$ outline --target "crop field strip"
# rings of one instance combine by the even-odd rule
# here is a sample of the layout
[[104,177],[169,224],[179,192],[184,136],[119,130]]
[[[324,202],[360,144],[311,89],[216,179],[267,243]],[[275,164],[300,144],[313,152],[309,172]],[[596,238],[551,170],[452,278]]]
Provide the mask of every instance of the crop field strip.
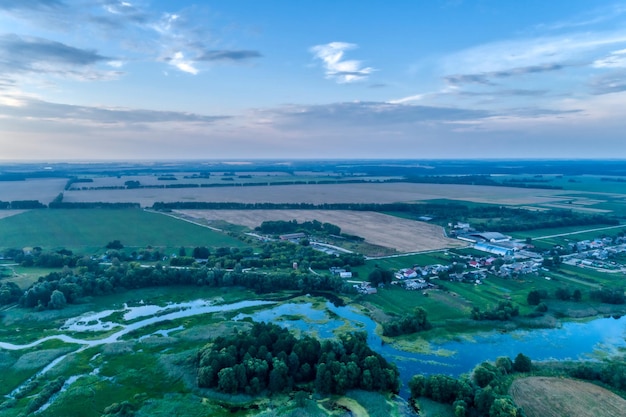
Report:
[[202,246],[219,247],[226,246],[241,247],[246,245],[239,240],[206,228],[158,214],[137,209],[117,210],[94,209],[82,210],[33,210],[0,220],[0,248],[41,246],[48,249],[64,247],[69,248],[101,248],[113,240],[120,240],[125,246],[143,248],[148,246],[178,248],[182,246]]
[[395,249],[401,252],[426,251],[448,247],[458,247],[465,246],[464,242],[444,237],[442,227],[422,222],[408,220],[373,212],[360,212],[331,210],[180,210],[176,211],[188,217],[201,219],[206,221],[215,220],[221,220],[230,223],[243,225],[253,229],[264,221],[277,220],[296,220],[300,222],[316,220],[331,223],[340,227],[342,232],[363,237],[369,243]]
[[531,205],[545,203],[557,203],[563,200],[560,196],[564,190],[543,190],[519,188],[445,184],[388,183],[358,183],[354,184],[321,184],[239,187],[147,189],[117,190],[70,190],[64,193],[64,202],[139,202],[143,206],[151,206],[154,202],[197,201],[231,202],[252,203],[256,202],[291,203],[368,203],[415,202],[428,200],[447,199],[485,203],[511,205]]

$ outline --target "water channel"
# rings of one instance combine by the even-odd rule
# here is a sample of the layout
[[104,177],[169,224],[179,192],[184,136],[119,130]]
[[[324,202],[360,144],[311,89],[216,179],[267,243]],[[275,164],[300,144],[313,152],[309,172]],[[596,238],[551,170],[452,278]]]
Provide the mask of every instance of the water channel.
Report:
[[[333,337],[337,330],[346,328],[367,332],[369,346],[399,367],[405,395],[408,379],[415,374],[442,373],[455,376],[468,372],[483,361],[494,361],[499,356],[515,357],[520,351],[536,360],[592,359],[617,354],[620,348],[626,348],[626,316],[618,319],[610,318],[600,318],[585,322],[564,322],[560,328],[548,329],[518,330],[503,334],[495,331],[476,334],[469,339],[430,344],[430,350],[440,354],[422,354],[408,352],[384,343],[375,332],[376,323],[368,317],[351,306],[338,307],[327,301],[325,310],[314,308],[312,303],[291,303],[277,304],[271,301],[251,300],[218,306],[207,300],[195,300],[184,303],[170,304],[164,307],[146,305],[94,313],[67,320],[60,330],[74,333],[120,329],[101,339],[81,339],[64,334],[49,336],[28,344],[20,345],[0,342],[0,348],[12,350],[26,349],[40,344],[47,340],[56,339],[69,343],[80,344],[83,348],[117,342],[125,335],[133,331],[153,324],[186,317],[225,311],[236,311],[248,307],[268,307],[251,314],[239,314],[234,318],[239,320],[249,317],[257,321],[272,322],[291,329],[312,333],[321,338]],[[180,326],[172,329],[161,329],[154,332],[164,337],[184,328]],[[39,373],[44,373],[63,359],[58,358]],[[122,321],[133,321],[128,324],[116,322],[112,317],[122,317]]]

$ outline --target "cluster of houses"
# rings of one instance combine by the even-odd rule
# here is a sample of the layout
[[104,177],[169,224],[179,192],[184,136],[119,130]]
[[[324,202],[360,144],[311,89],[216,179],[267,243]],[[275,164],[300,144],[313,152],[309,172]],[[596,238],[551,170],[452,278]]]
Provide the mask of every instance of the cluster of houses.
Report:
[[603,239],[587,240],[568,244],[573,253],[564,257],[564,263],[580,267],[590,267],[600,269],[613,270],[626,269],[622,264],[609,260],[626,251],[626,238],[620,237],[614,239],[608,237]]
[[356,289],[358,293],[368,295],[377,293],[377,288],[373,287],[368,283],[366,282],[361,282],[363,283],[354,284],[352,287]]

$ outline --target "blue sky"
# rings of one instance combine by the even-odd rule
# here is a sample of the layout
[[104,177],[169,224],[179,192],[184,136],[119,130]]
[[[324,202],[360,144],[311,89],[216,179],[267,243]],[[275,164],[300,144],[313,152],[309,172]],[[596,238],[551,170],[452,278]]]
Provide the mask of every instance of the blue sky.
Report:
[[625,158],[626,145],[626,2],[595,1],[407,0],[297,0],[160,1],[140,0],[0,0],[0,159],[21,160],[326,158]]

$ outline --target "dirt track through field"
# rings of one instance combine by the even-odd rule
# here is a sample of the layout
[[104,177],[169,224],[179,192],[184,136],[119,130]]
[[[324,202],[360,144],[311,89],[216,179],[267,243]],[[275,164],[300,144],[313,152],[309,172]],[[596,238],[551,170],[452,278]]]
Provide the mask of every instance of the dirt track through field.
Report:
[[189,217],[206,220],[221,220],[229,223],[241,225],[254,229],[264,221],[279,220],[290,221],[295,219],[299,222],[316,220],[334,224],[340,227],[343,232],[363,237],[369,243],[395,249],[401,252],[413,252],[464,246],[463,242],[445,237],[441,227],[428,223],[409,220],[374,212],[366,212],[323,210],[179,210],[175,212]]
[[23,213],[26,210],[0,210],[0,219],[13,216],[19,214]]
[[510,389],[510,393],[517,405],[523,407],[527,417],[562,417],[566,416],[579,417],[623,417],[626,409],[626,400],[603,388],[590,383],[569,379],[542,377],[529,377],[514,381]]

